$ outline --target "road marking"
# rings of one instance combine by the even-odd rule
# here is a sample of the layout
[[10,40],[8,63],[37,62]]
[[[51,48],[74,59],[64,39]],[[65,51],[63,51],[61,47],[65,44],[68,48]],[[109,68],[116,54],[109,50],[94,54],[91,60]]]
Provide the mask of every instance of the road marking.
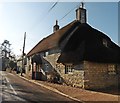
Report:
[[[17,95],[16,91],[14,89],[11,84],[9,85],[10,87],[13,91],[15,95]],[[5,77],[6,81],[9,83],[10,83],[7,77]]]
[[16,92],[10,83],[10,87],[13,91],[16,96],[17,94]]

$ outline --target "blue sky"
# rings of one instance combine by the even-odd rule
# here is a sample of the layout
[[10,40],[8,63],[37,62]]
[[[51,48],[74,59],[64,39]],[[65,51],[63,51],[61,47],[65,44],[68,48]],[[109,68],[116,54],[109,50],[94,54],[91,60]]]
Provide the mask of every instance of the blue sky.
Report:
[[[27,33],[26,42],[25,52],[28,53],[40,40],[49,35],[53,32],[53,27],[55,23],[56,18],[61,28],[76,19],[75,15],[76,17],[75,11],[79,4],[80,6],[80,2],[58,2],[56,6],[49,12],[48,12],[54,3],[54,2],[6,2],[0,2],[0,43],[2,43],[5,39],[9,40],[12,45],[11,46],[12,51],[17,55],[20,55],[22,51],[19,50],[22,49],[24,34],[25,31]],[[87,2],[85,3],[85,7],[87,10],[87,22],[93,27],[101,31],[107,35],[117,44],[118,44],[118,3],[116,2]],[[65,18],[61,20],[61,19],[64,15],[70,11],[71,9],[72,11]]]

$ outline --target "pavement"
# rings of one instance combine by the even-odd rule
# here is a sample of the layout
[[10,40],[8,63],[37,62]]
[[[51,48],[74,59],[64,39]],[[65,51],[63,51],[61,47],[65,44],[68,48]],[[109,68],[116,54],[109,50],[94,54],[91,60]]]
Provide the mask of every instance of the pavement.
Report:
[[120,95],[116,95],[105,93],[93,91],[83,89],[79,88],[77,88],[69,86],[57,84],[52,83],[44,81],[34,80],[33,80],[26,75],[24,73],[23,76],[20,76],[20,74],[17,74],[18,76],[32,83],[36,83],[34,84],[39,85],[45,88],[60,94],[76,101],[78,101],[84,103],[88,102],[91,103],[97,102],[104,103],[108,102],[109,103],[120,103]]

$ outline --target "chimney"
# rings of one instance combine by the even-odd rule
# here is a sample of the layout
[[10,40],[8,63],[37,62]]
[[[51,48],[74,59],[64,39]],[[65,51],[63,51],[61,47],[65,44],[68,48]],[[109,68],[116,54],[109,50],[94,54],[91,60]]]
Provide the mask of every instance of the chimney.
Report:
[[80,21],[82,23],[86,23],[86,18],[87,20],[86,15],[86,9],[84,9],[84,4],[85,3],[81,2],[81,6],[76,10],[76,20]]
[[56,19],[56,23],[53,28],[53,32],[56,32],[59,28],[58,21]]

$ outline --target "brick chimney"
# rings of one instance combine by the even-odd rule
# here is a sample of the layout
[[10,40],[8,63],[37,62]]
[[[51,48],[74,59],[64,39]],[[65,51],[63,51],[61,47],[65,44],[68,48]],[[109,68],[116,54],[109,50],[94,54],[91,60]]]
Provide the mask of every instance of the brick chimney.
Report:
[[84,3],[82,1],[80,6],[76,11],[76,20],[80,21],[82,23],[86,23],[86,18],[87,20],[86,15],[86,9],[84,9]]
[[56,23],[53,28],[53,32],[56,32],[59,28],[58,21],[56,19]]

